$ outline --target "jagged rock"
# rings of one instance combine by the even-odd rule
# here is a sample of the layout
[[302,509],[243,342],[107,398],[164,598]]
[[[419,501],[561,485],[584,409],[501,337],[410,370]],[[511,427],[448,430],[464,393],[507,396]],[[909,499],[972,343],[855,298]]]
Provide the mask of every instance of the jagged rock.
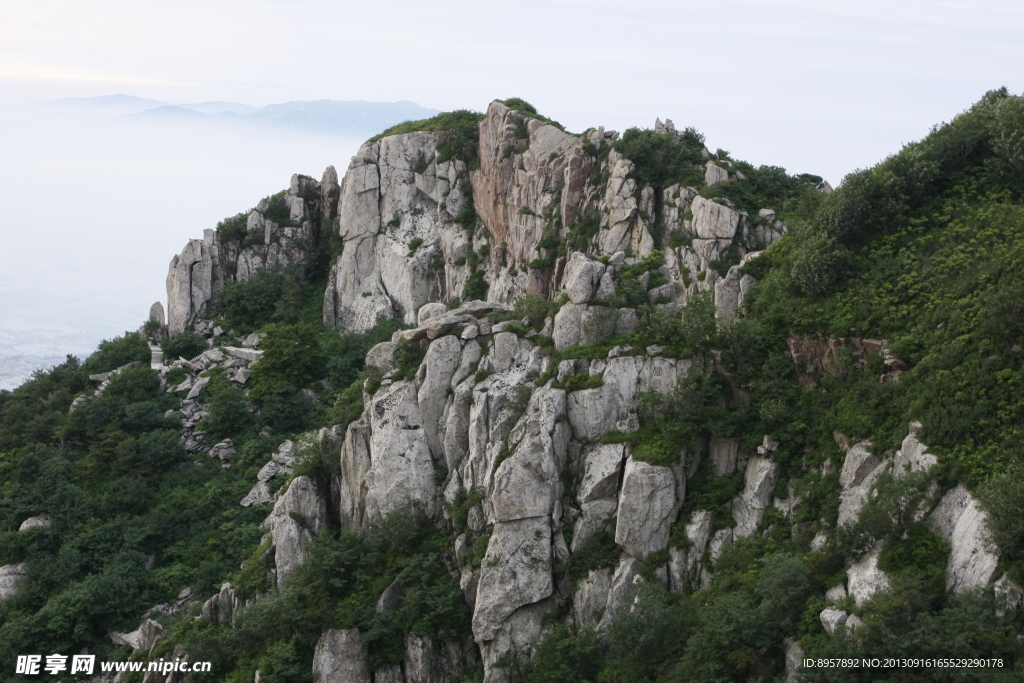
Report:
[[231,379],[232,382],[238,385],[245,385],[251,377],[251,373],[249,369],[245,367],[242,367],[237,369]]
[[930,515],[929,525],[952,548],[946,567],[946,589],[957,594],[987,585],[998,567],[998,557],[988,550],[987,515],[961,483],[946,493]]
[[696,195],[691,204],[691,210],[693,214],[693,228],[698,238],[710,240],[732,240],[739,225],[740,214],[726,206]]
[[856,563],[847,569],[847,588],[850,596],[854,598],[855,604],[859,607],[876,593],[889,587],[889,579],[887,574],[878,568],[878,560],[881,549],[881,545],[874,548],[865,555]]
[[515,683],[509,669],[495,666],[503,656],[518,656],[532,659],[535,644],[546,629],[546,620],[555,609],[554,599],[550,599],[524,606],[512,613],[496,631],[493,640],[479,643],[484,667],[484,683]]
[[604,386],[572,392],[568,396],[567,409],[569,421],[577,437],[592,440],[598,440],[606,433],[615,429],[618,422],[626,419],[633,408],[640,373],[645,361],[643,357],[628,356],[609,359],[603,377]]
[[587,305],[577,305],[570,302],[561,307],[554,317],[552,336],[556,350],[561,351],[580,342],[583,328],[582,317],[587,308]]
[[1004,573],[993,585],[994,595],[996,602],[996,610],[997,616],[1003,616],[1007,611],[1016,610],[1024,603],[1024,591]]
[[433,462],[423,426],[423,419],[414,383],[401,381],[379,389],[366,409],[370,422],[369,450],[370,466],[360,482],[365,488],[365,514],[367,519],[380,519],[397,509],[408,509],[419,519],[428,519],[434,516],[436,486]]
[[705,169],[705,184],[709,187],[719,184],[725,183],[729,181],[729,174],[727,170],[721,167],[716,165],[713,161],[709,160],[706,164]]
[[617,498],[607,498],[592,501],[582,504],[579,516],[575,522],[571,547],[572,552],[576,552],[580,548],[598,531],[604,527],[606,522],[610,519],[617,509],[618,503]]
[[230,623],[237,612],[241,607],[241,603],[235,594],[230,583],[224,583],[220,591],[205,602],[203,606],[201,615],[203,619],[221,623]]
[[490,491],[490,503],[494,520],[501,522],[550,515],[557,500],[561,499],[560,474],[564,461],[568,438],[568,430],[564,422],[557,419],[565,413],[565,391],[548,386],[537,390],[531,396],[525,412],[509,435],[509,444],[516,444],[511,453],[495,470],[493,486]]
[[916,434],[922,426],[920,422],[911,422],[908,436],[903,440],[902,444],[893,461],[893,476],[901,477],[910,472],[926,471],[938,463],[937,456],[927,452],[927,447],[917,439]]
[[579,502],[584,504],[599,499],[614,498],[618,490],[619,478],[623,462],[626,457],[624,444],[606,444],[594,447],[584,457],[584,472],[582,480],[579,486],[578,498]]
[[19,527],[19,532],[34,528],[50,528],[51,524],[51,517],[47,512],[39,515],[27,518],[23,521]]
[[848,621],[850,615],[846,612],[832,607],[828,607],[821,612],[819,618],[824,629],[829,636],[833,636],[835,632],[839,627],[845,625]]
[[305,563],[308,557],[306,548],[313,534],[318,533],[326,523],[327,517],[325,503],[314,482],[308,476],[299,476],[293,479],[286,492],[279,497],[272,512],[260,526],[269,531],[272,541],[277,572],[277,582],[279,589],[297,567]]
[[393,663],[378,669],[373,672],[373,683],[405,683],[405,678],[403,674],[401,664],[397,663]]
[[753,252],[744,256],[739,264],[730,268],[725,277],[718,280],[714,283],[714,299],[716,307],[716,317],[722,325],[728,325],[735,320],[737,313],[742,307],[750,287],[757,281],[753,276],[743,273],[742,269],[746,263],[760,255],[761,252]]
[[223,277],[220,267],[219,250],[213,230],[204,230],[204,238],[190,240],[180,254],[173,257],[170,263],[166,283],[168,299],[168,332],[172,335],[182,332],[197,320],[203,318],[208,311],[208,306],[215,292],[223,287]]
[[462,347],[458,339],[450,334],[435,340],[429,345],[423,363],[426,373],[418,392],[418,398],[424,435],[431,454],[435,459],[444,455],[443,440],[448,395],[452,392],[451,383],[453,375],[459,364],[462,353]]
[[573,615],[577,628],[596,628],[607,605],[612,579],[612,568],[605,568],[590,571],[587,577],[579,581],[578,587],[573,597]]
[[628,555],[623,555],[612,577],[604,613],[601,618],[597,628],[601,631],[605,631],[611,624],[618,612],[623,607],[625,599],[633,590],[639,577],[640,561]]
[[373,683],[367,661],[368,656],[366,647],[362,644],[359,629],[330,629],[322,634],[315,648],[312,671],[315,683]]
[[839,584],[827,590],[825,594],[825,598],[828,602],[837,603],[841,601],[847,597],[847,592],[844,584]]
[[589,302],[600,283],[606,267],[599,262],[591,260],[584,254],[580,252],[573,252],[569,257],[563,273],[562,287],[569,294],[570,300],[573,304],[584,304]]
[[735,534],[733,529],[726,528],[718,530],[711,538],[707,548],[710,556],[713,560],[717,559],[725,548],[733,542]]
[[682,502],[676,498],[676,480],[671,468],[652,465],[634,460],[631,455],[626,462],[619,499],[615,542],[633,557],[642,561],[647,555],[664,547],[667,543],[671,528]]
[[19,591],[19,585],[26,575],[28,565],[27,560],[23,562],[0,566],[0,601],[13,596]]
[[158,622],[145,617],[137,629],[128,633],[111,632],[107,635],[115,645],[125,645],[130,647],[135,651],[150,651],[163,640],[163,628]]
[[477,642],[495,639],[500,627],[518,608],[538,602],[551,595],[554,588],[551,570],[551,529],[547,516],[496,523],[481,565],[473,618],[473,632]]
[[396,355],[398,347],[396,343],[389,341],[385,341],[377,344],[368,351],[365,360],[366,365],[375,366],[385,373],[395,370],[397,366],[396,359]]
[[231,439],[227,439],[213,446],[208,453],[210,457],[218,459],[222,464],[226,464],[231,458],[236,457],[238,453]]
[[194,400],[204,391],[210,380],[210,377],[200,377],[195,382],[186,397],[187,400]]
[[433,645],[431,637],[410,633],[405,636],[405,669],[406,683],[431,683]]
[[260,480],[240,502],[241,507],[248,507],[258,504],[268,504],[274,502],[274,497],[265,480]]
[[151,305],[149,312],[148,320],[157,323],[162,328],[166,323],[164,308],[162,302],[158,301]]
[[728,476],[734,473],[737,467],[739,442],[739,438],[712,438],[709,442],[709,454],[711,461],[713,474],[717,477]]
[[785,655],[786,673],[786,683],[796,683],[798,673],[802,667],[804,656],[804,652],[798,641],[788,637],[783,639],[783,647]]
[[222,347],[221,350],[229,356],[243,360],[250,363],[255,363],[262,357],[263,351],[251,348],[237,347]]
[[437,302],[433,302],[422,305],[417,314],[417,325],[422,326],[430,319],[442,316],[446,314],[448,309],[443,303]]
[[871,441],[861,441],[847,452],[840,476],[840,482],[847,482],[840,494],[840,504],[837,525],[842,526],[856,521],[860,511],[866,503],[871,490],[877,479],[889,466],[888,461],[881,462],[870,453]]
[[375,608],[378,613],[393,613],[399,606],[404,595],[404,588],[397,578],[382,592],[377,601]]
[[769,505],[770,496],[775,486],[779,472],[779,464],[763,457],[754,457],[749,460],[744,474],[745,484],[743,492],[732,501],[732,515],[736,522],[735,536],[748,537],[755,531],[763,516],[765,510]]

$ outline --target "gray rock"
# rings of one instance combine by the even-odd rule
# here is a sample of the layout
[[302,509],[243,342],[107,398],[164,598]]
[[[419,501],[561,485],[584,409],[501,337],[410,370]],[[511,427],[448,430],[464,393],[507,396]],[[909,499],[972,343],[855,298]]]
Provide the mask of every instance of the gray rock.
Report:
[[755,531],[763,516],[765,510],[769,505],[770,496],[775,486],[779,472],[779,464],[763,457],[754,457],[749,460],[745,472],[745,488],[738,498],[733,499],[732,508],[733,517],[737,523],[735,534],[740,537],[748,537]]
[[1024,602],[1024,591],[1004,573],[993,585],[994,595],[996,602],[996,615],[1002,617],[1008,611],[1018,609]]
[[472,626],[475,639],[479,642],[493,640],[502,625],[518,608],[538,602],[551,595],[554,589],[551,568],[551,537],[550,522],[546,516],[496,523],[481,565],[481,572],[477,590]]
[[299,476],[293,479],[286,492],[278,498],[273,510],[261,526],[269,531],[272,542],[277,572],[277,584],[280,589],[289,576],[308,559],[307,546],[313,534],[317,533],[327,522],[326,506],[313,481],[308,476]]
[[827,590],[825,594],[825,598],[828,602],[837,603],[841,601],[847,597],[847,592],[844,584],[839,584]]
[[375,608],[378,613],[393,613],[399,606],[404,595],[404,588],[397,578],[382,592],[377,601]]
[[902,444],[893,461],[893,476],[901,477],[910,472],[925,471],[936,465],[938,461],[936,456],[927,452],[927,447],[917,439],[916,434],[922,426],[920,422],[911,422],[909,435],[903,440]]
[[626,599],[633,591],[640,577],[639,578],[640,561],[628,555],[623,555],[615,570],[608,592],[608,597],[604,612],[597,627],[599,631],[605,631],[610,626],[620,609],[624,606]]
[[195,382],[186,397],[186,399],[191,400],[195,399],[204,391],[210,380],[210,377],[200,377]]
[[634,558],[642,561],[651,553],[665,547],[674,521],[682,501],[676,499],[676,480],[671,468],[652,465],[634,460],[631,455],[626,462],[620,495],[615,536],[615,542]]
[[423,326],[425,322],[431,319],[445,315],[448,309],[443,303],[435,302],[422,305],[417,314],[417,325]]
[[433,645],[431,637],[410,633],[405,636],[405,683],[431,683]]
[[240,502],[241,507],[247,507],[258,504],[268,504],[274,502],[274,497],[269,488],[266,481],[260,480]]
[[699,239],[732,240],[738,227],[740,216],[737,212],[723,205],[696,195],[692,201],[691,208],[693,215],[693,227]]
[[607,605],[612,579],[612,568],[605,568],[590,571],[587,577],[579,581],[576,591],[573,596],[573,615],[577,628],[596,628]]
[[221,623],[230,623],[235,615],[241,607],[241,602],[235,594],[230,583],[224,583],[220,591],[205,602],[202,609],[201,616],[206,620]]
[[946,567],[946,589],[957,594],[987,585],[996,571],[1000,559],[990,551],[986,522],[987,516],[964,486],[960,484],[945,494],[929,517],[928,524],[952,548]]
[[845,489],[860,485],[869,474],[882,462],[869,451],[872,445],[870,441],[862,441],[849,450],[846,454],[843,467],[840,474],[840,483]]
[[241,385],[246,384],[251,377],[251,373],[249,369],[245,367],[241,367],[236,370],[235,374],[231,377],[231,381],[236,384]]
[[718,477],[731,475],[736,471],[738,459],[739,438],[712,438],[709,442],[709,452],[714,476]]
[[838,628],[846,624],[850,615],[846,612],[832,607],[828,607],[821,612],[819,616],[820,621],[824,629],[829,636],[833,636]]
[[378,669],[373,672],[373,683],[405,683],[405,678],[403,674],[401,664],[397,663],[393,663]]
[[162,302],[158,301],[152,304],[149,313],[148,320],[155,322],[162,327],[166,324],[164,308]]
[[634,407],[640,373],[645,361],[644,357],[625,356],[609,359],[603,377],[604,385],[598,388],[575,391],[568,395],[567,410],[570,424],[577,437],[596,441],[606,433],[615,429],[618,422],[625,420]]
[[418,392],[418,399],[424,435],[433,458],[440,458],[444,455],[443,442],[448,394],[452,393],[451,380],[459,364],[462,353],[462,347],[458,339],[450,334],[435,340],[429,345],[424,359],[425,375]]
[[330,629],[322,634],[315,649],[312,669],[315,683],[373,683],[367,661],[367,650],[361,641],[359,629]]
[[878,560],[881,549],[881,545],[874,548],[853,565],[847,569],[847,586],[849,594],[854,598],[855,604],[859,607],[876,593],[889,587],[889,579],[887,574],[878,568]]
[[725,183],[729,181],[729,174],[727,170],[721,167],[716,165],[713,161],[709,160],[706,164],[705,177],[705,185],[710,187],[719,184]]
[[132,632],[124,633],[112,632],[107,635],[115,645],[125,645],[130,647],[135,651],[150,651],[163,640],[163,628],[158,622],[145,617],[138,628]]
[[377,343],[368,351],[365,360],[366,365],[378,367],[382,372],[387,373],[397,368],[396,357],[398,346],[395,342],[388,341]]
[[571,552],[576,552],[598,531],[602,529],[618,508],[618,502],[616,498],[606,498],[592,501],[582,504],[580,514],[575,522],[571,547]]
[[23,521],[19,527],[19,532],[34,528],[50,528],[51,524],[51,518],[49,514],[45,513],[28,518]]
[[797,675],[802,667],[804,656],[804,652],[798,641],[788,637],[783,640],[783,647],[785,655],[786,671],[786,683],[796,683],[797,679]]
[[222,347],[221,350],[229,356],[243,360],[250,363],[256,363],[262,356],[264,351],[243,347]]
[[582,316],[586,309],[586,305],[577,305],[570,302],[561,307],[554,317],[552,336],[556,350],[561,351],[580,342],[582,335]]
[[569,295],[572,304],[584,304],[589,302],[600,283],[606,267],[601,263],[590,259],[584,254],[580,252],[573,252],[569,257],[564,270],[562,281],[562,287]]
[[584,472],[582,480],[579,486],[578,498],[579,502],[584,504],[599,499],[605,499],[614,498],[618,490],[619,478],[623,462],[626,456],[624,444],[603,444],[595,447],[588,451],[584,458]]
[[19,592],[19,586],[27,573],[27,560],[19,563],[0,566],[0,601],[11,597]]

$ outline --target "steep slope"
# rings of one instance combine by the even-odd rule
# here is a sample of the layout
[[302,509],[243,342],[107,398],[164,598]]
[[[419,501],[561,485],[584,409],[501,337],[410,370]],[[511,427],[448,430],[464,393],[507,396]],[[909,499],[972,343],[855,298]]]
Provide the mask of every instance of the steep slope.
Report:
[[[568,133],[521,100],[495,101],[482,116],[463,111],[398,126],[363,145],[339,183],[331,167],[321,182],[295,175],[290,188],[194,241],[170,264],[167,329],[158,309],[139,334],[163,339],[164,358],[147,370],[150,350],[137,334],[106,343],[83,367],[74,360],[3,398],[5,557],[5,661],[30,643],[152,660],[174,655],[214,661],[215,672],[187,680],[517,681],[792,680],[803,657],[972,657],[1016,667],[1024,548],[1017,518],[1024,499],[1019,438],[1023,282],[1017,256],[1024,247],[1024,100],[999,91],[873,169],[851,174],[836,191],[818,177],[747,165],[667,122],[647,131]],[[116,586],[125,603],[66,624],[60,617],[79,597],[108,595]],[[806,680],[878,680],[877,670],[806,669]],[[939,680],[947,671],[916,669],[887,672],[896,680]],[[90,544],[114,537],[114,561],[83,556]],[[78,493],[47,497],[43,483]]]

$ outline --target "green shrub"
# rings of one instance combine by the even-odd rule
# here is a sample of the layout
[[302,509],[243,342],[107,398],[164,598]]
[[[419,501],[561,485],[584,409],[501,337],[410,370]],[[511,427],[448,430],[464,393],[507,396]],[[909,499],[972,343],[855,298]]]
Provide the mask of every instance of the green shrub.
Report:
[[98,350],[91,355],[84,363],[84,368],[87,373],[92,374],[104,373],[136,361],[142,362],[148,365],[151,354],[147,342],[136,332],[127,332],[122,336],[100,342]]
[[163,342],[161,346],[164,356],[164,362],[167,363],[178,358],[189,360],[199,355],[208,348],[205,340],[202,336],[191,331],[185,331],[172,336]]
[[489,289],[489,285],[484,278],[484,272],[480,270],[474,270],[465,283],[461,298],[465,301],[478,300],[485,300]]

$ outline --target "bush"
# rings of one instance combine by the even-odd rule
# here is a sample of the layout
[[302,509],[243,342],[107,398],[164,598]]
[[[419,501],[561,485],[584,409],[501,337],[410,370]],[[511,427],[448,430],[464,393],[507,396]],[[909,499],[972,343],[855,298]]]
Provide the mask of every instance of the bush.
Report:
[[657,188],[664,188],[676,183],[695,185],[702,184],[703,172],[699,167],[702,162],[701,152],[703,143],[694,143],[694,138],[685,138],[681,141],[670,135],[637,128],[631,128],[626,130],[621,139],[614,143],[613,148],[635,164],[635,168],[631,175],[642,185],[647,184]]
[[207,345],[205,340],[202,336],[191,331],[185,331],[172,336],[162,343],[161,347],[163,352],[164,362],[168,363],[173,360],[179,358],[183,358],[187,360],[194,358],[207,349]]
[[107,372],[136,361],[142,362],[148,365],[151,355],[148,344],[137,332],[126,332],[122,337],[118,337],[100,342],[98,350],[85,361],[84,368],[88,374],[97,374]]

